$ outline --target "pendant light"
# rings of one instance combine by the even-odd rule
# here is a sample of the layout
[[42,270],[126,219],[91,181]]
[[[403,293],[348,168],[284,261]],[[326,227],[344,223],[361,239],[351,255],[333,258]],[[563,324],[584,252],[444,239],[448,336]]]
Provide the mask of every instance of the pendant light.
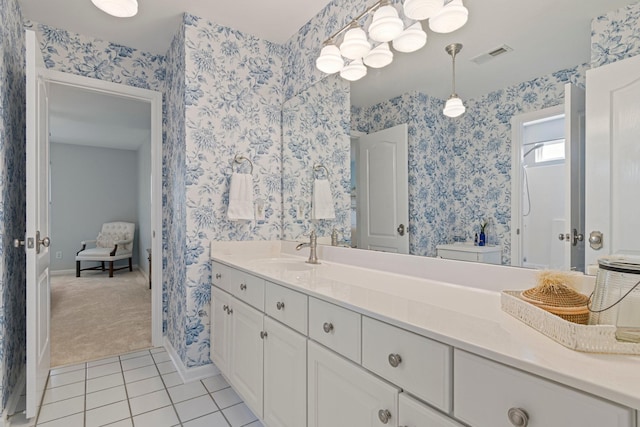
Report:
[[424,31],[420,22],[416,22],[403,31],[398,37],[393,40],[393,45],[394,49],[400,52],[407,53],[417,51],[425,45],[427,40],[427,35]]
[[101,10],[110,15],[117,17],[131,17],[136,15],[138,11],[138,5],[137,0],[91,0],[94,5]]
[[392,6],[388,0],[381,2],[381,6],[376,10],[373,16],[372,21],[368,29],[369,36],[372,40],[380,42],[389,42],[401,34],[404,29],[403,21],[399,18],[398,11]]
[[446,52],[452,57],[452,94],[446,102],[443,112],[445,116],[453,118],[458,117],[464,113],[466,109],[461,100],[456,93],[455,86],[455,58],[462,48],[462,44],[457,43],[455,44],[451,44],[445,47]]
[[381,68],[386,66],[390,64],[393,60],[393,54],[390,49],[388,43],[384,42],[386,43],[382,43],[371,50],[367,56],[363,60],[364,64],[370,67],[375,68]]
[[465,25],[468,19],[468,9],[463,4],[462,0],[453,0],[446,5],[436,14],[429,19],[429,28],[433,31],[439,33],[450,33],[460,28]]
[[355,81],[360,79],[367,74],[367,67],[363,64],[362,59],[356,59],[347,65],[343,67],[340,72],[340,76],[346,80],[351,81]]
[[354,23],[353,22],[350,29],[345,33],[343,41],[340,47],[340,53],[346,58],[355,60],[356,59],[361,58],[367,55],[371,49],[371,46],[368,40],[365,32],[361,27]]
[[316,60],[316,67],[321,71],[328,74],[332,74],[337,72],[341,70],[344,65],[344,61],[341,55],[340,51],[336,45],[330,44],[322,48],[320,56]]
[[444,0],[405,0],[403,7],[404,13],[407,17],[416,20],[422,20],[430,18],[439,12],[444,7]]

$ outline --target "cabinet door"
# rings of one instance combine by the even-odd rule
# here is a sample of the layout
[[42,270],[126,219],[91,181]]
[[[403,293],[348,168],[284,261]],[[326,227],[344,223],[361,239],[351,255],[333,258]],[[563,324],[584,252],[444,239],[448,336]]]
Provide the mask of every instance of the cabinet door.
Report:
[[300,427],[306,425],[307,410],[306,393],[307,386],[306,371],[307,356],[306,337],[292,330],[270,318],[265,316],[264,325],[267,333],[264,343],[264,423],[270,427]]
[[230,380],[235,389],[243,398],[245,402],[258,417],[262,418],[263,404],[263,340],[261,336],[263,329],[263,314],[232,297],[231,310],[231,344],[230,363],[231,367]]
[[313,342],[309,340],[308,347],[308,427],[372,427],[392,426],[397,427],[398,423],[398,413],[397,409],[398,389],[369,373],[360,367]]
[[404,392],[399,395],[399,425],[402,427],[421,427],[425,426],[432,427],[463,427],[453,420],[422,403],[410,397]]
[[212,287],[211,311],[212,313],[212,325],[210,330],[211,336],[210,338],[211,346],[210,358],[225,375],[228,375],[228,369],[229,353],[230,349],[229,344],[230,315],[228,314],[229,300],[230,296],[216,287]]

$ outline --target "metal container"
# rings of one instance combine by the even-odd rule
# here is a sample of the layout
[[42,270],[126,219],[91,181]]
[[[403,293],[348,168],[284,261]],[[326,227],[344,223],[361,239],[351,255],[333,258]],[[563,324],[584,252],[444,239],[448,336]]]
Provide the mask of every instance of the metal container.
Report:
[[596,283],[590,306],[589,325],[616,325],[616,339],[627,341],[640,342],[640,257],[616,255],[602,258],[598,260],[599,268],[596,278]]

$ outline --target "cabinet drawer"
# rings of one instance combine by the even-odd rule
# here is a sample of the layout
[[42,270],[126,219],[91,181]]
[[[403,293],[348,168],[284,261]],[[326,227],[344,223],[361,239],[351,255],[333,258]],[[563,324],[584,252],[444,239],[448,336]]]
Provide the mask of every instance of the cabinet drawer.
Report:
[[440,257],[447,259],[478,262],[478,254],[474,252],[455,251],[451,250],[443,249],[438,249],[437,254]]
[[328,303],[314,298],[309,298],[309,336],[316,341],[358,363],[361,363],[361,315],[333,304]]
[[455,417],[475,427],[493,427],[518,425],[509,421],[509,411],[525,411],[528,417],[528,427],[602,426],[613,427],[633,427],[634,415],[632,410],[581,392],[459,350],[454,350],[454,407]]
[[223,264],[216,262],[212,262],[212,283],[218,287],[230,293],[232,284],[237,281],[238,276],[240,272],[234,269]]
[[451,410],[451,360],[452,348],[446,345],[376,320],[363,316],[362,333],[362,365],[386,379],[447,413]]
[[307,314],[308,310],[307,303],[308,299],[306,295],[279,285],[270,282],[266,282],[265,297],[265,310],[266,314],[305,335],[307,334]]
[[400,393],[399,398],[399,426],[406,427],[421,427],[425,426],[434,427],[462,427],[460,424],[435,410],[409,396],[405,393]]
[[255,276],[236,270],[232,276],[232,282],[230,285],[230,292],[240,300],[256,308],[261,311],[265,311],[264,310],[265,281]]

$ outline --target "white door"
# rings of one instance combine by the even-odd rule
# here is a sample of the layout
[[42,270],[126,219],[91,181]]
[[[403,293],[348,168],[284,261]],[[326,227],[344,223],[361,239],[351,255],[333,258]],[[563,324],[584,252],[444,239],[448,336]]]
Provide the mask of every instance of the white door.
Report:
[[398,416],[397,403],[399,390],[392,385],[380,379],[367,371],[313,342],[309,340],[308,347],[308,427],[379,427],[384,425],[397,426]]
[[271,427],[296,427],[305,426],[307,418],[306,403],[307,382],[306,377],[307,362],[306,337],[292,330],[269,317],[264,317],[264,324],[267,335],[264,341],[264,423]]
[[585,91],[571,84],[565,84],[565,91],[565,223],[566,227],[564,239],[564,270],[584,271],[584,213],[585,171]]
[[408,213],[408,180],[407,125],[402,124],[394,127],[360,137],[358,143],[358,156],[356,166],[358,179],[356,183],[358,216],[357,220],[358,248],[409,254]]
[[50,304],[49,271],[50,256],[49,249],[48,185],[49,169],[48,116],[46,83],[39,74],[37,57],[40,53],[34,31],[26,30],[26,196],[26,208],[27,212],[25,245],[26,251],[27,347],[26,360],[26,415],[28,419],[35,416],[45,387],[50,366]]
[[640,55],[587,71],[586,81],[587,89],[586,116],[586,236],[587,241],[585,261],[587,265],[597,264],[597,258],[608,254],[623,253],[640,254],[640,145],[637,140],[640,133]]

